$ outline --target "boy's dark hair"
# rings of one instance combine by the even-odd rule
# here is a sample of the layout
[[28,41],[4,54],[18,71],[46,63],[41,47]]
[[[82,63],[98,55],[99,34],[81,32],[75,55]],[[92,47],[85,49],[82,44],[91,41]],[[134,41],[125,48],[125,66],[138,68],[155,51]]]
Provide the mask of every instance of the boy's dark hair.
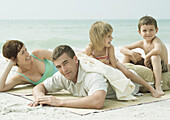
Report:
[[157,28],[157,22],[153,17],[149,16],[145,16],[143,17],[139,20],[138,27],[139,32],[141,27],[143,25],[154,25],[156,30]]
[[69,57],[73,59],[73,58],[75,55],[75,53],[71,47],[67,45],[61,45],[57,47],[53,50],[52,59],[53,61],[60,57],[62,54],[66,53]]
[[15,40],[11,40],[7,41],[3,46],[3,50],[2,48],[3,54],[3,55],[5,58],[12,59],[10,58],[16,59],[17,58],[17,54],[19,53],[21,49],[24,45],[21,41]]

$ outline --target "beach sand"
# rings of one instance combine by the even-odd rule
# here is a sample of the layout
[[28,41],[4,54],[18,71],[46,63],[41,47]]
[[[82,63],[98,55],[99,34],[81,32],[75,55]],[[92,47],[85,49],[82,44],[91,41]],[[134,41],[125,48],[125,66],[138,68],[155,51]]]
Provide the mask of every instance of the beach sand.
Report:
[[[170,116],[170,99],[157,102],[127,107],[122,108],[113,110],[110,110],[98,113],[91,113],[87,115],[81,116],[64,109],[65,108],[52,107],[44,106],[30,107],[26,105],[32,102],[28,100],[21,97],[16,96],[1,92],[0,93],[0,120],[70,120],[74,119],[75,120],[114,120],[112,119],[119,120],[168,120]],[[0,58],[0,65],[1,63],[0,71],[3,71],[4,68],[6,63],[5,59],[3,59],[1,55]],[[16,68],[14,67],[10,73],[9,77],[10,76],[14,73]]]
[[62,108],[53,107],[45,106],[30,107],[26,105],[31,102],[30,101],[25,99],[24,98],[11,95],[4,93],[0,93],[0,119],[3,120],[51,120],[55,119],[56,120],[70,120],[74,119],[79,120],[114,120],[112,119],[119,120],[168,120],[170,116],[170,100],[166,100],[158,102],[156,102],[134,106],[126,107],[118,109],[106,111],[98,113],[93,113],[86,115],[82,116],[72,113]]

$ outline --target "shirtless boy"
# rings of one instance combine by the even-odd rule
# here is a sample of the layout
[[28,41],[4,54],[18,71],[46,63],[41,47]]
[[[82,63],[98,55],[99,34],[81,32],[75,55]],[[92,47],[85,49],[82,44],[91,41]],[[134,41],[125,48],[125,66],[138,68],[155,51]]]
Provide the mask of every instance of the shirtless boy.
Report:
[[[130,45],[125,46],[119,51],[125,55],[123,61],[123,63],[127,63],[131,62],[131,63],[143,65],[153,70],[154,75],[155,79],[155,88],[159,95],[164,95],[164,93],[161,87],[161,82],[162,72],[168,72],[168,54],[166,46],[162,43],[162,42],[156,35],[156,34],[158,31],[157,23],[155,19],[153,17],[149,16],[143,16],[139,21],[138,26],[138,30],[139,34],[143,37],[143,40],[138,41]],[[141,54],[131,50],[136,48],[140,48],[144,50],[145,54],[145,58],[142,58]]]

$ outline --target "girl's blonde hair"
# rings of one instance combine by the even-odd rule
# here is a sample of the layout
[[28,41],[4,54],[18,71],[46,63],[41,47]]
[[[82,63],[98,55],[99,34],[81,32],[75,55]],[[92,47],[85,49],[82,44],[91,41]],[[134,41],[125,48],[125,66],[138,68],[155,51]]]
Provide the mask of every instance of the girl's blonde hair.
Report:
[[94,23],[91,27],[89,33],[90,41],[92,45],[93,49],[98,50],[96,51],[101,51],[104,45],[104,41],[106,36],[109,32],[113,32],[113,29],[111,25],[107,23],[100,21],[98,21]]

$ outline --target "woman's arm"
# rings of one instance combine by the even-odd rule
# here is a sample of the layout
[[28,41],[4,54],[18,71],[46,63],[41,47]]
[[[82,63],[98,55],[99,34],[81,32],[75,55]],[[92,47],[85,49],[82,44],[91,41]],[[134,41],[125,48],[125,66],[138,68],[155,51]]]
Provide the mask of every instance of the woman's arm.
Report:
[[52,58],[52,51],[51,51],[44,49],[37,49],[33,51],[32,50],[32,54],[39,58],[43,60],[46,59],[47,59],[51,60]]
[[6,91],[11,89],[15,86],[21,83],[18,78],[16,75],[15,77],[15,75],[8,79],[8,82],[7,79],[8,75],[12,68],[15,64],[16,63],[11,60],[10,59],[4,71],[0,77],[0,91]]

